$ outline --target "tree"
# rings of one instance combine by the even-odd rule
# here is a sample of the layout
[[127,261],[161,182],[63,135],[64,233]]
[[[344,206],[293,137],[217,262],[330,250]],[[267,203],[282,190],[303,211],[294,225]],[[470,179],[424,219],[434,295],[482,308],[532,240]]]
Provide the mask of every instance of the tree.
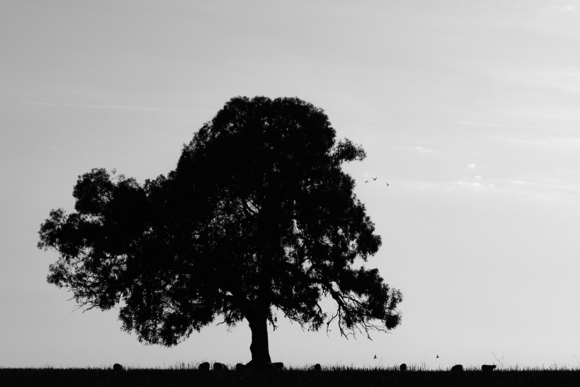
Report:
[[[361,264],[378,251],[381,241],[363,205],[353,193],[354,180],[341,169],[341,163],[365,159],[364,149],[347,140],[335,141],[336,134],[323,111],[297,98],[236,98],[232,99],[185,145],[175,170],[140,185],[133,179],[98,168],[80,176],[74,188],[75,212],[67,214],[61,209],[51,211],[50,216],[41,226],[39,248],[57,250],[60,259],[49,267],[48,282],[71,290],[77,303],[84,308],[110,309],[119,303],[123,330],[136,332],[140,341],[171,346],[211,323],[220,315],[229,326],[247,319],[252,333],[251,353],[253,363],[270,362],[267,322],[276,327],[276,309],[289,319],[313,330],[336,321],[342,336],[373,330],[387,331],[400,324],[400,314],[396,309],[402,294],[384,283],[377,269],[367,269]],[[336,302],[336,311],[329,314],[323,311],[319,301],[329,296]]]

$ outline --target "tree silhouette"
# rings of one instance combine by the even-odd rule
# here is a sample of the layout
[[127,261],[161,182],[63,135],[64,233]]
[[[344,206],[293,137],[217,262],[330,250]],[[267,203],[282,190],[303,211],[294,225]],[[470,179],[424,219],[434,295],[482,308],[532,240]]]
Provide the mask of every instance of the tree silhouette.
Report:
[[[48,282],[71,290],[77,303],[85,309],[97,308],[107,310],[119,304],[123,330],[136,332],[140,341],[171,346],[211,323],[221,314],[228,326],[247,319],[252,333],[251,353],[253,363],[270,362],[267,325],[276,326],[276,310],[302,326],[316,330],[335,321],[343,336],[372,330],[387,331],[400,324],[400,315],[396,308],[402,297],[401,293],[384,283],[377,269],[367,269],[359,264],[378,251],[381,241],[363,205],[353,193],[354,180],[341,169],[341,163],[364,159],[365,151],[348,140],[335,141],[335,132],[323,111],[297,98],[276,99],[235,97],[185,145],[175,170],[139,185],[134,179],[98,168],[80,176],[74,188],[75,212],[67,214],[61,209],[51,211],[50,216],[41,226],[39,248],[56,250],[60,257],[49,269]],[[320,302],[325,295],[335,300],[336,310],[329,314],[323,311]]]

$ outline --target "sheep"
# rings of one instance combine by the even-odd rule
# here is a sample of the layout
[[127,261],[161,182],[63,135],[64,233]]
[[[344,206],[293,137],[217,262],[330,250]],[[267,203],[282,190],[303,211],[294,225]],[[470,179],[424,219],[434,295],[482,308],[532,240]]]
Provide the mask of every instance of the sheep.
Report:
[[406,371],[407,369],[407,365],[404,363],[400,365],[400,371]]
[[113,370],[116,372],[120,372],[125,371],[124,367],[121,365],[117,363],[116,362],[113,366]]
[[210,369],[210,363],[208,362],[204,362],[200,364],[199,363],[198,370],[201,371],[209,371]]
[[228,367],[224,364],[223,363],[215,362],[213,365],[213,371],[228,371]]
[[481,369],[485,372],[490,371],[492,371],[498,366],[494,365],[482,365]]
[[322,369],[321,370],[321,365],[319,364],[315,364],[313,367],[314,371],[320,372]]
[[456,364],[458,365],[454,365],[451,369],[451,371],[464,371],[464,369],[462,365],[460,364]]

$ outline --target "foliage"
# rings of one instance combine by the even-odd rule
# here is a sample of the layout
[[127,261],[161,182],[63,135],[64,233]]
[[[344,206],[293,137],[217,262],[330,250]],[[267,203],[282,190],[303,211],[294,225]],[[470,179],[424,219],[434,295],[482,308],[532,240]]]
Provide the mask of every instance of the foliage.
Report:
[[[246,318],[250,323],[254,342],[267,352],[266,321],[276,325],[275,308],[288,318],[314,330],[335,320],[343,335],[372,329],[389,330],[400,324],[400,315],[396,308],[402,297],[401,292],[386,285],[376,269],[355,268],[355,260],[363,262],[378,251],[381,241],[363,205],[353,193],[354,180],[341,170],[342,163],[365,159],[364,149],[348,140],[336,141],[336,134],[322,110],[296,98],[269,99],[262,97],[251,99],[238,97],[229,101],[213,120],[205,124],[184,147],[176,169],[141,185],[134,180],[99,168],[80,176],[74,188],[75,212],[67,214],[61,209],[51,211],[50,216],[41,226],[39,247],[58,250],[59,260],[50,266],[49,282],[72,290],[76,302],[86,308],[109,309],[121,303],[120,315],[125,331],[135,331],[144,342],[173,345],[213,321],[220,314],[230,326]],[[333,298],[338,306],[331,315],[323,311],[319,302],[325,295]]]

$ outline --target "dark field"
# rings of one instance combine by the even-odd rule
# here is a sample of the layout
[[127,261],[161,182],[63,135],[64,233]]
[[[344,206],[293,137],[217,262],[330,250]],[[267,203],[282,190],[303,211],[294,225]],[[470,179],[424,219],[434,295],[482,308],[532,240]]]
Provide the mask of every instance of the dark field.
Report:
[[364,386],[449,386],[580,386],[580,371],[572,370],[515,370],[486,372],[476,371],[452,372],[446,371],[412,371],[335,369],[318,372],[309,370],[289,370],[261,373],[228,371],[224,372],[205,372],[189,369],[130,369],[124,372],[118,372],[108,369],[16,369],[0,368],[0,387],[17,386],[187,386],[191,387],[218,386],[286,386],[290,387],[311,386],[353,387]]

